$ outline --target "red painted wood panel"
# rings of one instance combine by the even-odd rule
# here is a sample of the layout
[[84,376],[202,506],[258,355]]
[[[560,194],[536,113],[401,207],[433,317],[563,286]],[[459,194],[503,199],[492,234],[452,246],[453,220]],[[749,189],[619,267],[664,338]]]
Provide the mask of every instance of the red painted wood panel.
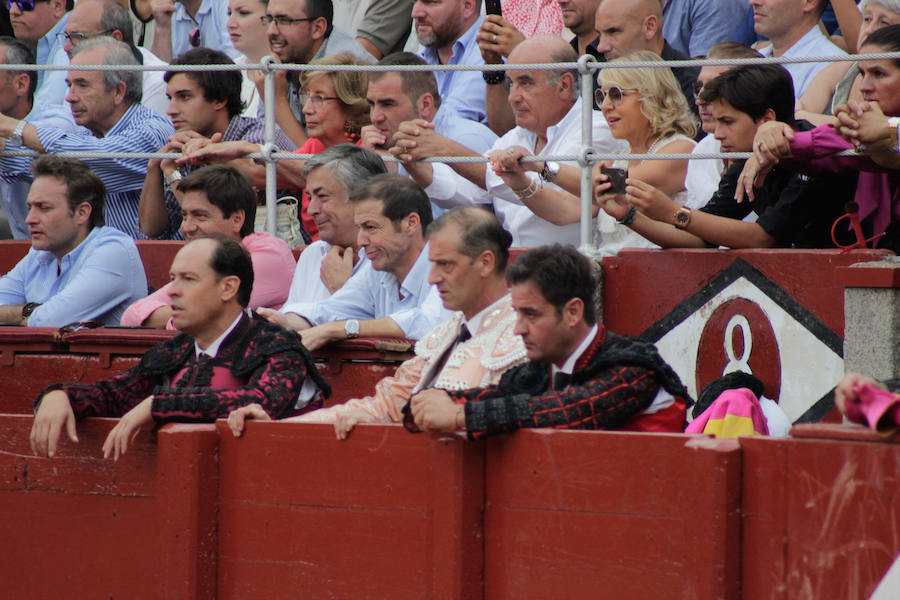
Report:
[[215,556],[208,551],[215,546],[215,432],[211,426],[182,426],[176,430],[163,430],[157,435],[142,432],[127,455],[117,463],[101,459],[101,446],[114,421],[92,419],[79,424],[79,444],[64,442],[55,460],[32,457],[28,439],[32,419],[22,416],[0,415],[0,505],[0,537],[6,550],[0,563],[0,589],[4,598],[50,599],[67,598],[213,598]]
[[218,587],[220,598],[281,597],[376,598],[470,598],[481,596],[482,544],[480,514],[483,497],[482,446],[453,437],[413,436],[398,426],[359,426],[345,443],[336,441],[331,425],[316,426],[281,423],[250,423],[244,437],[236,440],[220,422],[220,482]]
[[514,435],[489,441],[486,452],[485,550],[486,598],[734,598],[738,590],[740,525],[739,518],[740,452],[736,441],[693,441],[689,436],[599,432],[521,430]]
[[771,599],[809,600],[824,598],[868,598],[900,550],[900,444],[884,442],[811,439],[781,440],[760,438],[741,439],[744,452],[743,510],[743,560],[744,600]]

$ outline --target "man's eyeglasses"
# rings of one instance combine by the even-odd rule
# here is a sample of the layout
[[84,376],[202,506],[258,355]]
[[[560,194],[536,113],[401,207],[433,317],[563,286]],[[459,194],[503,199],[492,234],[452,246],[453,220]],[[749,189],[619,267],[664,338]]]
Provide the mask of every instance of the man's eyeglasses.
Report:
[[48,2],[51,0],[6,0],[6,5],[8,10],[11,10],[14,5],[18,7],[20,11],[25,12],[29,12],[34,10],[37,2],[41,2],[45,1]]
[[282,15],[273,16],[268,14],[260,16],[260,22],[267,27],[274,21],[277,27],[290,26],[302,22],[310,22],[315,20],[319,17],[293,18]]
[[70,32],[62,32],[57,34],[59,40],[63,42],[67,40],[74,46],[88,39],[112,33],[115,29],[109,29],[92,33]]
[[298,97],[301,103],[305,106],[309,104],[313,109],[317,110],[325,101],[332,100],[340,100],[340,97],[328,97],[317,94],[300,93]]
[[617,86],[614,86],[605,91],[601,88],[596,88],[594,98],[597,105],[602,105],[604,99],[608,96],[613,106],[619,106],[622,102],[625,95],[637,93],[638,89],[631,89],[621,88]]

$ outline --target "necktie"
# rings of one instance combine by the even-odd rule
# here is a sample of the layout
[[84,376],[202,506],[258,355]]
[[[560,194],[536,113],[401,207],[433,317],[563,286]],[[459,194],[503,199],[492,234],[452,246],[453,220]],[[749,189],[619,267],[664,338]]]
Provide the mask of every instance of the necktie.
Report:
[[572,376],[570,374],[559,371],[554,375],[553,380],[552,386],[554,390],[558,391],[563,389],[570,384]]

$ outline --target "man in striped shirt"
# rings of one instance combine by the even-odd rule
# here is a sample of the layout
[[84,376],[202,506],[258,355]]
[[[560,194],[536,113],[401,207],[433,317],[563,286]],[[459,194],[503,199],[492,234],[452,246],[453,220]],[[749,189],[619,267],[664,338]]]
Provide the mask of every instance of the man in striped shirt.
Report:
[[[6,149],[12,151],[27,149],[50,153],[67,152],[123,153],[154,152],[163,145],[174,130],[170,122],[140,104],[142,93],[142,72],[121,70],[89,71],[73,70],[68,73],[67,81],[69,88],[66,98],[79,129],[73,132],[52,127],[38,126],[0,114],[0,137],[7,139]],[[133,237],[137,237],[138,205],[147,167],[147,160],[138,158],[99,158],[84,155],[84,160],[106,185],[105,219],[107,223]],[[80,43],[73,52],[71,65],[137,65],[136,59],[127,45],[108,37],[99,37]],[[5,181],[30,180],[30,157],[7,157],[0,159],[0,176]]]

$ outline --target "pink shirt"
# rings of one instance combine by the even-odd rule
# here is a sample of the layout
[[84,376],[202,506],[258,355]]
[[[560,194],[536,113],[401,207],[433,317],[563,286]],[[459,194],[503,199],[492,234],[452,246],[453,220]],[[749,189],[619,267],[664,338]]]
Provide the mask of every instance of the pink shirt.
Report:
[[[254,282],[249,307],[254,308],[263,307],[277,309],[286,301],[290,288],[291,278],[285,274],[293,273],[296,264],[292,252],[284,241],[267,233],[254,233],[243,238],[242,243],[251,256],[254,273]],[[169,289],[171,284],[168,284],[149,296],[132,304],[125,312],[121,320],[121,325],[135,327],[139,326],[158,308],[170,305]],[[170,321],[167,325],[167,329],[174,329]]]

